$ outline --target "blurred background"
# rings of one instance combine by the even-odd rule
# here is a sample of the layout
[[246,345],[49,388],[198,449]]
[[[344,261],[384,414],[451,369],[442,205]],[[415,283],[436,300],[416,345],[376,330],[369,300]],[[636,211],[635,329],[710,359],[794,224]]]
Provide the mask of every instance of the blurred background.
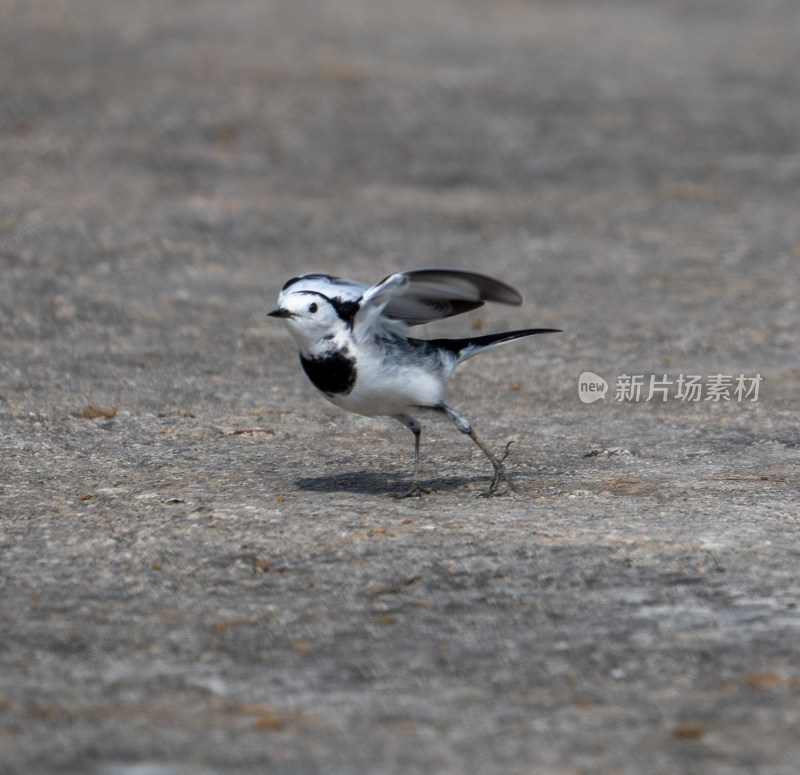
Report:
[[[789,0],[0,0],[0,760],[1,772],[131,774],[113,762],[154,762],[147,775],[189,772],[406,773],[796,773],[798,757],[797,503],[800,258],[800,2]],[[488,483],[486,464],[448,424],[425,424],[422,481],[438,493],[416,504],[390,497],[408,488],[411,435],[395,423],[349,416],[326,404],[304,377],[284,326],[266,317],[286,279],[317,270],[374,283],[393,271],[426,266],[462,267],[493,274],[521,290],[524,307],[489,307],[418,330],[422,337],[528,327],[565,329],[492,351],[459,369],[450,398],[494,448],[515,439],[509,463],[519,498],[475,499]],[[762,375],[758,402],[617,402],[612,397],[618,375]],[[578,401],[578,376],[587,369],[607,379],[612,393],[589,406]]]
[[[11,382],[36,382],[54,358],[79,381],[82,363],[113,360],[136,371],[142,358],[200,359],[209,364],[208,377],[236,366],[223,352],[273,347],[263,316],[286,278],[315,269],[373,282],[393,270],[424,266],[460,266],[494,273],[521,289],[528,303],[521,311],[487,310],[477,325],[554,325],[569,330],[555,345],[578,376],[584,365],[605,374],[658,369],[759,370],[795,363],[800,223],[797,214],[800,94],[795,46],[799,11],[791,0],[559,2],[258,2],[16,2],[0,2],[0,123],[0,302],[7,348],[17,341]],[[289,356],[284,336],[273,345]]]

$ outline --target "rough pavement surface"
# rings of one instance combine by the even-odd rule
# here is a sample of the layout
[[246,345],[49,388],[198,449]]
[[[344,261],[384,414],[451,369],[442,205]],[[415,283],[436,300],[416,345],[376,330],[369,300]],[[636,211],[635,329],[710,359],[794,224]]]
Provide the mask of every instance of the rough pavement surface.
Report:
[[[0,423],[0,772],[176,775],[180,773],[685,773],[793,775],[800,765],[800,539],[798,532],[800,220],[800,5],[794,0],[340,2],[4,0],[0,3]],[[468,362],[453,381],[451,400],[497,451],[513,438],[509,466],[519,494],[482,500],[491,469],[474,446],[445,421],[424,418],[423,481],[436,492],[419,500],[395,500],[411,481],[412,436],[395,422],[345,415],[314,394],[281,323],[265,318],[286,278],[317,269],[375,282],[393,270],[434,265],[484,269],[521,289],[525,307],[485,309],[420,330],[421,337],[553,325],[566,333],[517,342]],[[705,400],[717,375],[762,377],[758,396]],[[578,376],[586,370],[609,382],[606,398],[585,405],[578,398]],[[676,398],[679,375],[702,376],[700,400]],[[624,375],[646,378],[640,400],[616,400]],[[672,386],[646,401],[651,376]]]

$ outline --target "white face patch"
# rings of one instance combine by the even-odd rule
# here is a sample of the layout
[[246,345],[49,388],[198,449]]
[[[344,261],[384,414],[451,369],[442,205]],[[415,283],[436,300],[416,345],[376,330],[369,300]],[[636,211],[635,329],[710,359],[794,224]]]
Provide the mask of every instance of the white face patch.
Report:
[[330,343],[346,333],[347,325],[340,317],[330,300],[318,293],[310,292],[290,292],[281,295],[279,300],[280,308],[290,313],[290,317],[285,318],[286,325],[298,345],[307,352],[317,352],[331,347]]

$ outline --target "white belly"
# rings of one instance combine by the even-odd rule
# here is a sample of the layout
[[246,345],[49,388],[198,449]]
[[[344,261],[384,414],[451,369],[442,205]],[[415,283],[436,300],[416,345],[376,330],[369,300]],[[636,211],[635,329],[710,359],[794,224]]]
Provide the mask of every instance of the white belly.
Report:
[[352,391],[346,394],[325,395],[332,403],[348,411],[366,416],[393,415],[405,412],[420,406],[433,406],[443,402],[446,396],[445,381],[440,373],[432,373],[422,368],[405,368],[401,370],[386,369],[379,360],[375,360],[373,369],[361,362]]

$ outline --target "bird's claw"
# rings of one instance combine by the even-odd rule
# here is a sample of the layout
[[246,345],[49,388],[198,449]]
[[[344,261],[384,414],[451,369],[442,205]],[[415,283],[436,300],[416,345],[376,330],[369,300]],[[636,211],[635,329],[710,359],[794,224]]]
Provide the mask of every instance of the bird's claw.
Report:
[[514,442],[510,440],[506,445],[502,456],[498,461],[492,460],[495,471],[493,479],[489,488],[486,492],[481,493],[479,497],[490,497],[498,494],[498,488],[501,482],[505,482],[511,492],[516,493],[517,491],[510,479],[503,463],[509,455],[510,447]]
[[433,491],[431,490],[420,486],[419,483],[416,483],[407,491],[395,497],[399,500],[414,497],[421,498],[423,494],[428,495]]

